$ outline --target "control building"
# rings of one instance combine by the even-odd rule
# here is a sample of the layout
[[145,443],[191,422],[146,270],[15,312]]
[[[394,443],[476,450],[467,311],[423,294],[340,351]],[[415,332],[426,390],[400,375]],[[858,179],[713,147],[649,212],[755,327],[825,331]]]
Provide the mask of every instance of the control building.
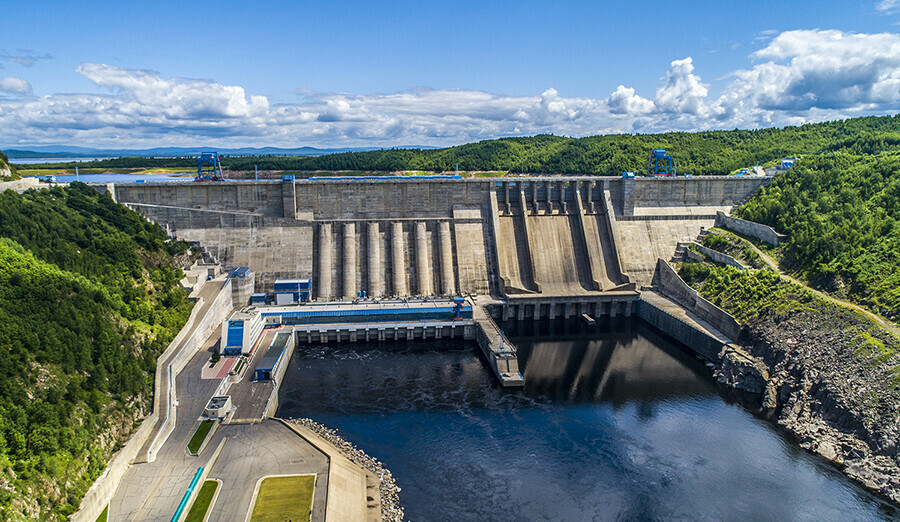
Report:
[[248,355],[252,352],[260,337],[265,325],[265,321],[260,313],[252,307],[236,312],[227,320],[223,324],[221,350],[223,355],[228,356]]
[[311,282],[311,278],[304,278],[300,279],[276,279],[274,284],[275,300],[275,305],[283,305],[309,301],[310,296]]

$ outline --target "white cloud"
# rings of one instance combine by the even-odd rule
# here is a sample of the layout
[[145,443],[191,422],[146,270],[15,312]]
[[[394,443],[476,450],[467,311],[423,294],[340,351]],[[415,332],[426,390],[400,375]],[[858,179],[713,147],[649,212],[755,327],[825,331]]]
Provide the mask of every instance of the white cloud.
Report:
[[5,78],[2,89],[17,96],[0,97],[0,144],[77,143],[99,146],[216,145],[336,146],[448,145],[504,136],[549,133],[578,136],[616,132],[644,132],[786,125],[869,114],[900,112],[900,34],[860,34],[829,30],[805,30],[778,33],[751,56],[752,66],[715,81],[722,94],[711,98],[690,57],[674,60],[652,98],[621,84],[606,98],[568,97],[552,88],[531,96],[510,96],[474,90],[417,88],[407,92],[374,95],[299,91],[297,103],[273,104],[264,96],[250,95],[240,86],[218,84],[209,80],[164,77],[158,72],[84,63],[76,71],[108,93],[31,96],[27,81]]
[[845,110],[866,109],[876,111],[897,110],[900,106],[900,35],[887,33],[869,34],[845,33],[833,30],[801,30],[781,33],[765,47],[752,55],[754,59],[768,60],[748,70],[738,71],[735,75],[737,79],[726,92],[726,96],[738,91],[744,102],[768,111]]
[[52,55],[46,53],[40,54],[34,51],[26,49],[19,49],[15,52],[9,52],[5,50],[0,50],[0,60],[5,61],[14,62],[26,67],[32,67],[37,61],[42,60],[51,59]]
[[639,115],[649,113],[655,108],[654,102],[635,94],[635,89],[619,85],[616,90],[608,97],[608,102],[611,112],[615,114],[632,115]]
[[897,10],[900,6],[900,0],[881,0],[876,3],[876,9],[880,11],[886,11],[888,12]]
[[700,78],[693,74],[694,65],[689,57],[682,60],[673,61],[667,75],[666,84],[657,90],[655,101],[656,108],[661,112],[699,115],[708,92],[707,88],[700,82]]
[[30,83],[23,79],[10,76],[0,78],[0,92],[15,94],[29,94],[32,90]]

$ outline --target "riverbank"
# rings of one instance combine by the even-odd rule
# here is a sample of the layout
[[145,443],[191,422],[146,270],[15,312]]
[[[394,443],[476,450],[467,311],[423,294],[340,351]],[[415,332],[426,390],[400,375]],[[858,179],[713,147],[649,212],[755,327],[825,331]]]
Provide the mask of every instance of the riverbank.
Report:
[[751,363],[740,365],[729,364],[732,358],[723,356],[717,363],[716,375],[722,382],[740,389],[749,371],[756,382],[761,378],[762,404],[765,416],[796,437],[800,446],[833,462],[848,476],[882,497],[900,505],[900,345],[900,341],[877,321],[853,309],[822,298],[804,287],[765,270],[740,270],[703,264],[684,264],[679,272],[703,296],[734,316],[743,325],[739,341]]
[[794,313],[786,321],[771,317],[747,328],[742,344],[770,370],[762,400],[767,417],[786,429],[797,438],[800,446],[833,462],[847,475],[871,490],[900,505],[900,385],[896,371],[878,360],[898,348],[893,336],[851,313],[834,307],[828,310],[808,309]]
[[339,450],[340,453],[351,461],[378,477],[381,502],[382,522],[402,522],[404,518],[404,511],[400,504],[399,497],[400,489],[397,485],[390,471],[378,460],[370,456],[342,438],[335,430],[330,429],[307,418],[299,418],[295,419],[283,419],[288,423],[307,428]]

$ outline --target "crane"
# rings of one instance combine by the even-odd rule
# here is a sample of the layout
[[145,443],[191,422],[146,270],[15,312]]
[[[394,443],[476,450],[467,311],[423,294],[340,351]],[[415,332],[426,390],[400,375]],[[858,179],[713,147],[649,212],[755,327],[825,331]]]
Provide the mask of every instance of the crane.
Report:
[[202,152],[198,158],[197,175],[194,180],[195,182],[210,181],[223,181],[224,179],[217,152]]
[[675,176],[677,165],[674,159],[669,155],[665,149],[653,149],[651,152],[648,167],[647,175],[656,177],[663,176]]

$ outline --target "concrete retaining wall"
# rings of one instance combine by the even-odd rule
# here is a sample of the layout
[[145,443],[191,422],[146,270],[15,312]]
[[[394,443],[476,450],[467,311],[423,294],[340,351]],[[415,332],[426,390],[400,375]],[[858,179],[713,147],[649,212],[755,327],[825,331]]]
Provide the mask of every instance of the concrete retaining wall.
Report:
[[[16,192],[21,193],[29,189],[42,187],[37,177],[30,176],[16,180],[4,182],[0,182],[0,192],[7,190],[12,190]],[[0,168],[0,176],[7,176],[11,173]],[[43,187],[50,187],[52,184],[44,184]]]
[[660,292],[695,314],[729,337],[734,340],[738,339],[741,331],[741,326],[734,318],[701,296],[692,288],[684,282],[673,268],[666,261],[659,259],[655,281]]
[[717,263],[728,265],[745,271],[748,268],[730,255],[717,251],[707,247],[699,243],[694,242],[693,244],[701,253]]
[[747,236],[753,237],[772,245],[776,246],[787,239],[786,235],[777,233],[774,229],[766,225],[761,224],[726,215],[724,212],[717,212],[715,226],[726,228]]
[[666,312],[649,301],[641,300],[638,307],[638,316],[643,320],[692,349],[709,361],[718,361],[720,353],[725,343]]
[[177,376],[184,367],[194,356],[210,335],[221,327],[222,323],[230,314],[233,309],[232,302],[232,279],[228,278],[225,282],[204,316],[196,324],[188,342],[169,363],[165,371],[169,372],[170,391],[169,395],[170,399],[169,403],[162,406],[168,408],[168,414],[160,431],[155,437],[148,451],[148,460],[153,461],[158,451],[174,429],[176,417],[177,390],[175,385]]
[[[183,342],[197,321],[203,303],[200,299],[195,305],[188,320],[183,328],[159,358],[155,375],[153,412],[143,420],[140,427],[134,432],[121,449],[112,456],[104,472],[94,482],[83,498],[78,511],[71,516],[74,521],[94,522],[112,498],[122,478],[149,438],[155,431],[160,419],[161,408],[168,408],[170,404],[162,404],[162,394],[161,383],[163,372],[168,370],[168,364],[163,365]],[[231,289],[229,283],[218,293],[209,312],[202,320],[200,329],[206,333],[202,340],[196,343],[193,350],[185,349],[184,352],[195,353],[198,346],[207,338],[214,328],[220,328],[222,322],[230,311]],[[222,308],[226,303],[229,309],[223,313]],[[185,359],[180,365],[179,370],[187,363]]]
[[706,257],[698,252],[687,247],[692,244],[696,244],[692,242],[690,243],[678,243],[676,249],[680,248],[684,248],[684,254],[687,262],[704,262],[708,259]]

